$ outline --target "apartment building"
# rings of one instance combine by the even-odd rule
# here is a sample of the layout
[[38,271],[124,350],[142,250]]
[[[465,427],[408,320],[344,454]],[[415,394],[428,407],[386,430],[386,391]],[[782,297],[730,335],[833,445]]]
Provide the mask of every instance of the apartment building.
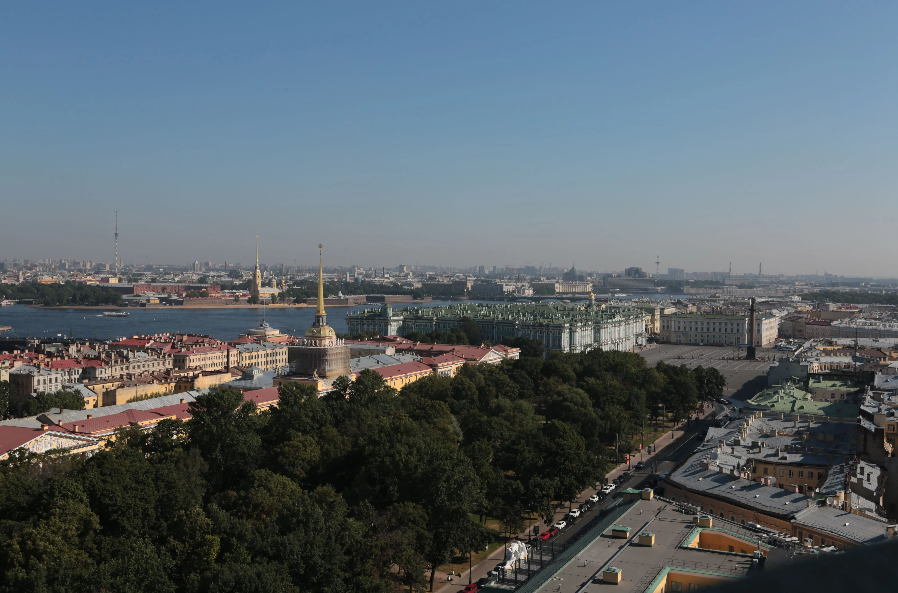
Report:
[[172,356],[173,369],[198,369],[210,371],[229,368],[239,364],[239,353],[237,349],[223,344],[208,346],[188,347],[173,351]]
[[265,371],[278,370],[288,365],[288,348],[287,344],[283,344],[270,342],[262,342],[260,343],[251,343],[239,344],[236,346],[238,362],[238,366],[245,367],[257,367]]

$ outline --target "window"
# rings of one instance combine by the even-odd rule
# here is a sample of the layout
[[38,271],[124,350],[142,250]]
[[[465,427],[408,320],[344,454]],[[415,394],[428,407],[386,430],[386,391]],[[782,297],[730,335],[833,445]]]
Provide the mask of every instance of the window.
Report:
[[793,474],[794,473],[792,469],[789,469],[788,472],[788,476],[791,477],[789,478],[794,477]]
[[780,472],[780,477],[784,477],[785,475],[785,470],[781,469]]
[[799,478],[803,478],[804,476],[804,472],[803,470],[799,470],[798,472],[798,476]]
[[766,467],[763,467],[763,475],[768,475],[768,467],[764,466]]

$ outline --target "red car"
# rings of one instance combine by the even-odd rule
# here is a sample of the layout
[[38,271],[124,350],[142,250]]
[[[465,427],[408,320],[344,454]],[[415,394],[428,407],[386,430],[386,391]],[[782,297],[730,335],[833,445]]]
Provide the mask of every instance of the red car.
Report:
[[550,531],[545,531],[539,534],[539,538],[542,540],[547,540],[551,537],[551,533],[548,532]]
[[463,593],[475,593],[480,590],[480,586],[476,583],[472,583],[468,585],[463,589]]

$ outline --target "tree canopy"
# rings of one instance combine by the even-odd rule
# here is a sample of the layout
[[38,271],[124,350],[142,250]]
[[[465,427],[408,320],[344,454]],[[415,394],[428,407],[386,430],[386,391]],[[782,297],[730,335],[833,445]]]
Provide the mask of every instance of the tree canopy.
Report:
[[456,377],[430,376],[397,391],[368,369],[354,381],[338,378],[332,392],[320,397],[310,385],[282,384],[278,406],[261,412],[238,391],[222,387],[195,398],[189,422],[165,420],[151,430],[123,429],[105,449],[86,459],[79,456],[38,457],[16,453],[0,464],[0,591],[93,591],[158,592],[231,591],[386,592],[432,587],[433,570],[458,554],[480,548],[497,535],[476,518],[491,516],[515,534],[528,516],[549,520],[555,507],[603,479],[609,468],[615,440],[629,441],[663,403],[671,415],[686,414],[709,383],[685,367],[648,368],[638,355],[615,352],[549,355],[524,343],[527,356],[497,365],[464,365]]
[[0,297],[16,300],[34,300],[35,303],[47,306],[112,306],[119,305],[122,301],[122,295],[111,288],[70,281],[63,284],[43,284],[36,282],[24,282],[20,284],[6,284],[0,285]]

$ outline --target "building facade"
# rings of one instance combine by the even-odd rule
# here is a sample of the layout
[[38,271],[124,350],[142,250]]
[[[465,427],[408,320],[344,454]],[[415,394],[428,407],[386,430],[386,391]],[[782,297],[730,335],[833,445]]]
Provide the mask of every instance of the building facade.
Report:
[[[662,342],[681,344],[736,346],[749,343],[749,315],[739,315],[674,313],[661,315],[660,328],[660,338]],[[756,316],[755,346],[769,347],[775,344],[778,328],[778,318],[770,314],[762,313]]]
[[587,305],[567,305],[562,303],[540,304],[461,304],[445,307],[413,307],[395,311],[388,305],[378,309],[368,309],[347,315],[347,323],[350,334],[373,332],[382,336],[394,335],[405,336],[413,332],[426,334],[436,330],[449,331],[471,320],[478,325],[483,339],[498,344],[507,338],[526,337],[539,340],[549,351],[568,352],[583,352],[594,349],[629,351],[638,345],[644,345],[646,336],[645,312],[634,307],[617,308],[613,309],[598,307],[592,298]]

